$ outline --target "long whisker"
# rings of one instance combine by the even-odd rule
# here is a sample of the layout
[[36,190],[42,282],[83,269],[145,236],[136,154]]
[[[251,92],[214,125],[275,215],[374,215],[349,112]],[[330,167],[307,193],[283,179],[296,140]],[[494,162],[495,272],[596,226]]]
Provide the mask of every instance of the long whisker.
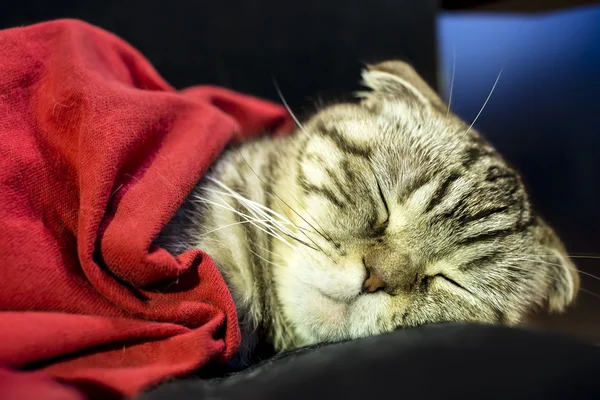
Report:
[[[279,268],[285,268],[282,265],[271,261],[263,257],[253,250],[252,250],[250,246],[246,245],[247,250],[248,250],[256,256],[265,262]],[[257,245],[256,242],[255,245]]]
[[[218,195],[230,197],[239,200],[243,201],[246,208],[250,207],[261,214],[265,214],[266,218],[268,218],[268,221],[272,221],[278,223],[289,225],[299,228],[292,222],[285,218],[281,216],[273,210],[258,203],[244,197],[236,192],[236,194],[228,193],[217,190],[206,188],[205,190]],[[282,219],[281,221],[276,220],[271,216],[265,213],[270,213]]]
[[450,112],[452,101],[453,92],[454,86],[455,75],[456,63],[456,47],[454,43],[453,47],[453,51],[452,70],[450,88],[449,96],[448,105],[446,116],[446,118],[447,118]]
[[[519,258],[519,260],[524,261],[534,262],[538,263],[560,267],[562,266],[561,264],[549,262],[544,260],[535,259]],[[597,276],[586,272],[576,268],[577,271],[583,275],[585,275],[600,281],[600,277]],[[523,270],[527,270],[525,269],[523,268]]]
[[[263,211],[263,209],[268,211],[285,220],[281,215],[270,209],[246,198],[215,178],[209,178],[215,183],[228,190],[230,194],[225,193],[222,195],[227,195],[233,197],[246,207],[246,209],[255,215],[258,213],[268,220],[267,221],[255,219],[253,221],[258,222],[265,226],[273,233],[275,228],[284,235],[297,242],[316,251],[319,250],[325,252],[315,243],[316,248],[294,235],[290,230],[281,225],[280,221],[275,220],[274,218]],[[235,210],[238,215],[242,215],[248,220],[248,216]],[[214,193],[221,193],[223,192],[208,189]],[[275,225],[269,225],[265,222],[270,222]],[[289,221],[286,221],[292,225],[295,225]],[[307,237],[312,241],[312,240],[308,235]],[[254,222],[253,225],[258,227]],[[230,210],[234,210],[231,207]]]
[[579,288],[579,290],[590,295],[599,299],[600,299],[600,295],[594,292],[588,290],[584,288]]
[[[303,217],[286,202],[278,195],[273,192],[273,195],[293,212],[305,222],[314,230],[325,239],[331,242],[334,242],[322,232],[318,230]],[[266,182],[257,174],[248,162],[239,149],[238,150],[240,155],[248,167],[261,182],[266,186]]]
[[[281,232],[292,239],[297,241],[302,244],[315,250],[319,250],[324,253],[323,249],[317,244],[307,235],[303,232],[308,239],[313,243],[316,248],[310,245],[304,241],[294,236],[290,230],[282,226],[281,223],[273,218],[264,211],[265,210],[274,215],[286,221],[287,220],[278,213],[258,203],[246,198],[215,178],[209,178],[214,182],[227,190],[251,212],[260,214],[264,217],[269,219],[269,221],[275,224],[279,230]],[[291,221],[287,221],[290,224],[296,226]]]
[[[241,221],[224,225],[206,232],[201,235],[203,237],[218,231],[234,226],[242,224],[250,223],[250,221],[246,220],[245,221]],[[268,220],[259,220],[257,221],[264,222],[268,222]]]
[[483,105],[473,121],[469,127],[465,134],[469,133],[478,119],[491,97],[496,87],[501,75],[503,71],[504,65],[500,70],[500,71],[494,83],[492,88]]
[[297,248],[285,240],[278,234],[273,230],[271,226],[265,223],[260,223],[266,227],[266,229],[260,226],[256,223],[254,219],[247,215],[236,210],[232,207],[221,204],[201,197],[197,197],[197,199],[207,204],[211,204],[217,207],[223,208],[228,210],[238,215],[247,220],[254,226],[258,229],[273,237],[274,237],[283,242],[297,251]]
[[[259,229],[264,232],[276,238],[291,248],[296,252],[304,256],[306,261],[309,259],[314,259],[313,253],[307,253],[285,240],[274,231],[273,227],[265,223],[260,224],[265,225],[271,232],[267,232],[262,228],[255,225],[252,221],[248,221]],[[253,218],[246,214],[234,209],[230,205],[216,204],[235,213],[239,215],[246,220],[253,219]],[[245,198],[223,184],[226,188],[239,196],[238,201],[245,199]],[[254,213],[253,208],[248,208],[248,211]],[[269,221],[273,221],[273,219],[269,217]],[[213,204],[215,203],[208,200],[207,201]],[[201,197],[200,200],[204,200]],[[270,233],[273,232],[274,234]]]
[[[275,78],[273,78],[273,82],[276,90],[285,107],[295,122],[303,133],[308,136],[308,134],[304,127],[300,122],[289,106]],[[282,202],[316,231],[321,234],[324,238],[332,243],[337,247],[339,247],[339,245],[329,237],[324,236],[324,229],[320,225],[316,219],[310,215],[306,209],[305,210],[315,223],[320,227],[322,232],[320,232],[315,228],[305,219],[286,203],[277,195],[275,194]],[[242,155],[242,156],[250,168],[259,179],[262,179],[252,169],[249,164]]]
[[[314,218],[306,208],[307,207],[302,207],[303,209],[312,220],[320,229],[320,231],[318,230],[302,216],[292,208],[288,204],[284,202],[285,205],[298,216],[314,230],[337,248],[341,247],[337,242],[333,240],[333,238],[326,233],[324,228],[320,224],[317,219]],[[300,203],[294,195],[290,193],[290,196],[298,203]],[[275,193],[274,195],[278,197]]]
[[583,259],[600,259],[600,256],[596,255],[569,255],[568,254],[569,258]]
[[[579,286],[579,290],[587,293],[593,296],[600,298],[600,295],[597,294],[591,291],[585,289]],[[525,271],[529,271],[529,269],[523,268],[513,264],[510,266],[515,269]],[[549,277],[552,281],[556,282],[560,283],[560,279],[556,277],[551,276]],[[595,279],[600,279],[600,278],[596,277],[592,275]],[[554,265],[558,265],[560,264],[548,263]],[[583,271],[578,271],[581,272]]]
[[278,94],[284,106],[296,124],[300,129],[302,132],[306,134],[304,127],[296,116],[291,109],[282,93],[278,84],[275,78],[273,78],[273,83]]

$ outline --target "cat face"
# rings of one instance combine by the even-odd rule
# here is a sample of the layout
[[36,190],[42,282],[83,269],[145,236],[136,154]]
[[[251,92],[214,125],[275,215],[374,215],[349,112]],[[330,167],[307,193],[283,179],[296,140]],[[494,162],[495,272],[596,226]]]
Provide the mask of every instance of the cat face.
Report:
[[323,109],[303,125],[297,139],[300,150],[294,166],[296,215],[291,216],[310,246],[284,254],[285,265],[275,271],[278,295],[287,319],[305,343],[350,339],[421,324],[448,321],[470,321],[515,325],[535,307],[547,306],[554,311],[560,311],[573,301],[578,288],[578,275],[555,234],[532,209],[520,177],[479,134],[447,110],[435,93],[403,62],[387,62],[369,68],[362,76],[371,91],[362,94],[359,104],[340,104]]

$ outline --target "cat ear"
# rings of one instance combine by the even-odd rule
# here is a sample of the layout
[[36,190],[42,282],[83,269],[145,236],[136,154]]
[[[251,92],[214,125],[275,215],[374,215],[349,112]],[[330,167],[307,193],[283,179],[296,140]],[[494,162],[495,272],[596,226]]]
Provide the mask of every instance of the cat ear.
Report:
[[554,230],[549,226],[543,218],[538,217],[533,232],[534,236],[542,247],[542,251],[551,257],[543,265],[543,270],[546,274],[545,278],[547,289],[544,295],[548,310],[551,312],[561,312],[575,301],[580,285],[580,281],[578,270],[569,257],[565,247]]
[[580,279],[577,269],[565,252],[554,249],[555,261],[547,266],[549,272],[547,302],[548,310],[552,312],[562,312],[568,306],[574,302],[580,287]]
[[[409,64],[401,61],[387,61],[378,64],[368,65],[362,74],[363,84],[373,90],[373,94],[378,95],[382,95],[386,97],[417,101],[421,103],[445,110],[444,103],[434,90],[427,84]],[[362,97],[370,97],[368,93],[360,93]]]

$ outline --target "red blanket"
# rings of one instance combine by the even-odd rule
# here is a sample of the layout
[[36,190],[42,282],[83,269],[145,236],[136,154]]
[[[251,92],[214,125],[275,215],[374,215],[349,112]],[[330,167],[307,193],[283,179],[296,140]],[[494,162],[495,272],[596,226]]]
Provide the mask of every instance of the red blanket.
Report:
[[[191,372],[211,361],[224,361],[235,351],[240,339],[234,305],[224,282],[210,258],[201,251],[191,251],[176,257],[151,243],[227,143],[257,134],[265,129],[283,133],[293,126],[283,108],[270,103],[215,87],[196,87],[178,92],[168,85],[139,53],[115,36],[78,21],[58,21],[0,32],[0,367],[0,384],[21,370],[36,371],[22,381],[40,381],[52,391],[48,375],[90,394],[98,391],[130,396],[166,378]],[[0,388],[1,399],[11,393],[19,399],[14,384],[10,393]],[[56,397],[65,398],[66,389],[57,386]]]

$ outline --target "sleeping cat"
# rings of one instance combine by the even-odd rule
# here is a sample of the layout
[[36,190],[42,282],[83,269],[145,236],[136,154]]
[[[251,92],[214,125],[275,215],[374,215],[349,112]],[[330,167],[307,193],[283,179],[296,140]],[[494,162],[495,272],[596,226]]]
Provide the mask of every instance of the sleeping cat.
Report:
[[520,177],[478,133],[450,112],[433,90],[406,63],[391,61],[371,66],[362,74],[369,91],[361,93],[359,103],[337,104],[323,108],[288,137],[266,137],[227,151],[206,174],[158,242],[176,254],[193,247],[205,250],[219,266],[237,306],[243,337],[243,349],[252,349],[258,338],[273,345],[277,352],[312,344],[352,339],[422,324],[449,321],[467,321],[516,325],[535,308],[543,307],[559,312],[573,301],[580,285],[577,271],[555,233],[533,210]]

